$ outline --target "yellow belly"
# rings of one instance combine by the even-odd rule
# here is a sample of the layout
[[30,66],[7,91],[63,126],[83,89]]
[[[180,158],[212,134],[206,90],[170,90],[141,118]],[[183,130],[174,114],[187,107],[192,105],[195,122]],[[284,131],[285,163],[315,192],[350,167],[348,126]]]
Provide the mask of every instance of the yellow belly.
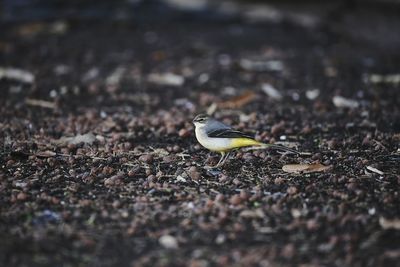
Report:
[[207,140],[210,142],[202,143],[202,145],[212,151],[221,152],[227,152],[233,149],[250,146],[260,146],[265,144],[249,138],[230,138],[232,139],[226,138],[211,138]]
[[233,138],[231,142],[232,149],[233,148],[237,148],[249,146],[259,146],[264,144],[253,139],[247,138]]

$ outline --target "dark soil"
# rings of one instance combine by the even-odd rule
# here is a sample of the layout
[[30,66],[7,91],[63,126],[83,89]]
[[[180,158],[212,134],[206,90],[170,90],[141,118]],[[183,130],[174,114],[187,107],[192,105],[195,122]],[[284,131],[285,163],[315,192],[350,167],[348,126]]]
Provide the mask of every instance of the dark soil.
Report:
[[[53,23],[3,24],[0,46],[0,67],[22,69],[32,73],[36,80],[22,82],[19,77],[0,78],[0,132],[2,152],[0,159],[0,265],[5,266],[281,266],[289,265],[318,266],[394,266],[400,261],[399,143],[400,137],[400,81],[395,81],[400,69],[400,56],[394,52],[318,29],[306,29],[287,24],[204,23],[175,21],[170,23],[144,24],[62,22],[58,27]],[[295,147],[304,155],[281,154],[271,150],[237,151],[220,171],[209,171],[203,166],[215,164],[219,156],[198,146],[191,121],[196,114],[207,111],[212,102],[230,104],[234,108],[218,108],[213,116],[264,141]],[[330,167],[327,171],[295,174],[283,172],[282,165],[298,163],[320,163]],[[170,85],[156,84],[149,74],[174,73],[184,78],[183,84]],[[247,69],[240,63],[243,59],[279,62],[277,69]],[[269,83],[283,95],[279,102],[261,91],[262,83]],[[358,107],[343,107],[332,102],[334,95],[354,100]],[[255,93],[253,100],[247,104],[232,99],[248,91]],[[72,142],[78,134],[84,135],[84,142]],[[306,96],[314,89],[320,90],[315,98]]]

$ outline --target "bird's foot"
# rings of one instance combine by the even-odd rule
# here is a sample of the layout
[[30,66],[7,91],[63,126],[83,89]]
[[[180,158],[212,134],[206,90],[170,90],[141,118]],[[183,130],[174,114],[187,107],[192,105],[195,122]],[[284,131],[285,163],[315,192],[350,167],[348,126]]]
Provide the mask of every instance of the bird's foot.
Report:
[[217,165],[213,166],[205,166],[204,169],[209,170],[220,170],[221,168],[221,166]]
[[211,167],[207,168],[205,168],[207,171],[207,173],[213,176],[217,176],[222,173],[222,169],[213,167],[209,168]]

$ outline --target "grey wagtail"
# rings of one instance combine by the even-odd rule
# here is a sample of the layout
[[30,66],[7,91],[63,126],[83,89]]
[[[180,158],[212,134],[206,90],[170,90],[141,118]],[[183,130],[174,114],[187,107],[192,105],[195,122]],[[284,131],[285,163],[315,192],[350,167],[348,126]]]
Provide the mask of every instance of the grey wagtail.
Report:
[[299,152],[283,146],[268,144],[263,143],[255,140],[251,137],[239,131],[235,130],[231,127],[221,122],[216,120],[205,114],[201,114],[196,116],[193,120],[195,127],[195,134],[198,141],[202,146],[212,151],[215,151],[221,153],[221,157],[215,168],[223,165],[229,156],[230,151],[243,147],[254,146],[277,149],[299,154]]

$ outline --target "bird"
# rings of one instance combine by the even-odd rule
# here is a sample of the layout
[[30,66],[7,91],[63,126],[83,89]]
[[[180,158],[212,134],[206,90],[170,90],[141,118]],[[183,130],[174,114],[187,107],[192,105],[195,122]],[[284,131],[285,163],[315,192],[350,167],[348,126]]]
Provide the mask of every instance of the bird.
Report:
[[213,118],[206,114],[199,114],[192,120],[195,127],[195,135],[197,140],[202,146],[211,151],[218,152],[222,155],[217,164],[213,168],[217,168],[223,165],[229,156],[231,151],[243,147],[252,147],[250,146],[266,148],[272,148],[298,154],[300,152],[283,146],[263,143],[256,140],[250,136],[239,131]]

